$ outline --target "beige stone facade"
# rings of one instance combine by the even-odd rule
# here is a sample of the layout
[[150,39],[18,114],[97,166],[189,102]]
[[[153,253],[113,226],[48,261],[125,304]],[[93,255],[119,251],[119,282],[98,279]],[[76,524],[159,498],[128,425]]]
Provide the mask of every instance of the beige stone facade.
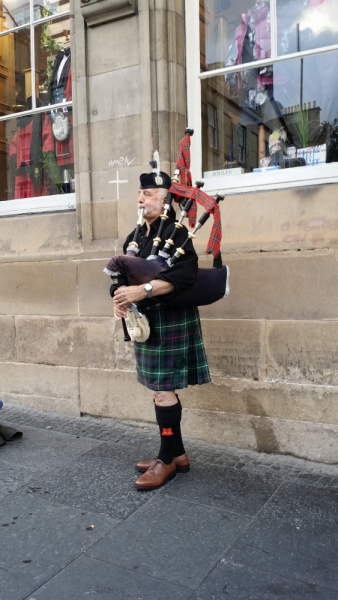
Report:
[[[173,171],[186,122],[185,55],[183,0],[141,0],[137,2],[102,0],[72,4],[73,75],[76,165],[76,211],[0,218],[0,383],[1,397],[10,402],[73,415],[82,413],[136,420],[154,420],[151,393],[136,382],[132,345],[124,342],[120,324],[114,322],[108,277],[102,271],[108,258],[120,251],[125,237],[136,225],[135,203],[139,173],[146,171],[154,149],[160,149],[162,170]],[[337,184],[226,196],[222,206],[223,237],[222,254],[231,271],[229,298],[201,310],[203,333],[213,380],[211,384],[182,391],[184,434],[233,446],[283,453],[334,463],[338,461],[338,313],[337,302],[338,250]],[[208,230],[195,242],[202,266],[211,266],[211,259],[204,255]]]

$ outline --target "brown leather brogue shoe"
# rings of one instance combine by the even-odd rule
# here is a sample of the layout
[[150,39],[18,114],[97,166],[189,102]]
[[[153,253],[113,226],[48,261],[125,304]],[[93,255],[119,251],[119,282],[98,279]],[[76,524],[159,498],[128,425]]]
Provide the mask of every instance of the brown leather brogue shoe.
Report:
[[[176,465],[176,473],[184,473],[189,471],[189,460],[188,455],[185,453],[180,456],[174,457],[174,461]],[[144,473],[155,463],[157,459],[150,459],[152,460],[141,461],[136,464],[136,469],[140,472]]]
[[135,484],[138,490],[152,490],[158,488],[171,479],[176,476],[176,467],[174,459],[171,464],[168,465],[157,459],[153,465],[140,477],[136,480]]

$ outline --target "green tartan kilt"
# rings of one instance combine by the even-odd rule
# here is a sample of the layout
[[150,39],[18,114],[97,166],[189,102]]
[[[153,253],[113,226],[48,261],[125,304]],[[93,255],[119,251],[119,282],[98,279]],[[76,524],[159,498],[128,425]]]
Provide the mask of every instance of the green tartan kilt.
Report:
[[150,338],[144,343],[134,342],[134,347],[137,365],[137,378],[140,383],[150,389],[157,391],[166,391],[184,388],[190,385],[202,385],[211,381],[202,336],[198,307],[188,308],[172,308],[168,305],[157,304],[141,310],[148,318],[150,326]]

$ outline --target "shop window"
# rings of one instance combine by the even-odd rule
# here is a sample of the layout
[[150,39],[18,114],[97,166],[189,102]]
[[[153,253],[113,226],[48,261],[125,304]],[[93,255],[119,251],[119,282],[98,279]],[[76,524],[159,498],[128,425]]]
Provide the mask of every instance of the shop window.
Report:
[[[188,117],[197,134],[192,146],[192,162],[196,176],[219,176],[228,171],[243,178],[237,182],[239,189],[246,174],[271,172],[269,180],[294,179],[313,180],[318,173],[318,181],[327,176],[338,181],[338,54],[338,0],[193,0],[186,3],[187,29]],[[200,106],[208,105],[208,120],[202,120]],[[199,40],[193,32],[199,19]],[[212,115],[223,115],[218,120]],[[218,139],[217,147],[211,142]]]
[[[69,0],[5,0],[0,2],[0,199],[0,215],[47,210],[73,209],[75,200],[74,159],[72,101]],[[27,203],[18,202],[27,199]]]

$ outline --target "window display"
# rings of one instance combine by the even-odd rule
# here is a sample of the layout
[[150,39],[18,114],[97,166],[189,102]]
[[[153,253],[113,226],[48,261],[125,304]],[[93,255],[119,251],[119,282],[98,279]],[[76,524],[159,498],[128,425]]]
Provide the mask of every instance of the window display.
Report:
[[41,112],[2,122],[2,132],[8,142],[1,189],[2,193],[1,200],[9,200],[68,193],[75,191],[74,176],[74,155],[72,129],[72,110],[66,107],[62,112],[57,111]]
[[[14,31],[7,31],[11,25],[5,18],[3,29],[0,33],[0,55],[2,59],[0,65],[0,138],[0,200],[14,200],[70,193],[75,191],[74,174],[74,159],[71,70],[71,54],[69,28],[69,16],[57,16],[69,8],[69,2],[40,0],[39,4],[34,1],[34,11],[30,12],[32,1],[24,4],[14,0],[6,0],[11,10],[0,1],[0,11],[5,15],[17,15],[17,10],[29,7],[28,15],[33,14],[34,21],[24,28]],[[40,23],[35,20],[47,17],[51,18]],[[57,105],[42,112],[41,107]],[[17,118],[12,118],[16,113],[20,113]]]
[[[215,171],[232,170],[237,174],[314,166],[338,161],[338,73],[337,69],[338,49],[334,52],[334,44],[338,44],[338,0],[271,0],[241,1],[235,4],[232,0],[206,0],[200,3],[201,38],[200,43],[202,121],[202,173],[207,177]],[[324,46],[333,46],[332,51],[323,52]],[[216,71],[210,75],[206,75],[209,70]],[[273,29],[272,17],[276,21]]]
[[[330,53],[276,64],[270,70],[271,83],[259,89],[259,69],[248,69],[240,73],[240,85],[230,86],[226,75],[206,79],[202,81],[202,132],[203,172],[208,171],[242,166],[245,172],[251,172],[260,169],[281,169],[309,165],[316,165],[327,162],[338,162],[338,97],[336,92],[338,88],[337,53]],[[211,144],[207,129],[210,125],[203,116],[212,98],[217,116],[216,121],[218,128],[217,137],[219,142],[217,149]]]

